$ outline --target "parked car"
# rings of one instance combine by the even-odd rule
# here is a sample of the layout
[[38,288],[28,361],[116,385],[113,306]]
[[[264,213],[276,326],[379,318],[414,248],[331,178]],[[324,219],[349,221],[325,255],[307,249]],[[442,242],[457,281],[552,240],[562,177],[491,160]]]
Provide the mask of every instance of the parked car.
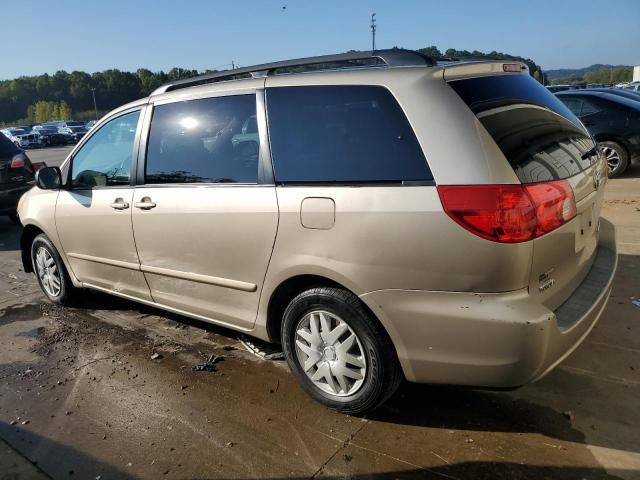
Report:
[[582,122],[600,145],[607,158],[609,169],[609,177],[616,177],[622,175],[629,165],[630,161],[640,154],[640,104],[637,100],[633,100],[610,92],[584,90],[573,92],[560,92],[556,94],[565,104]]
[[622,87],[626,90],[637,91],[635,92],[640,91],[640,82],[633,82],[629,83],[626,86]]
[[87,131],[91,129],[97,122],[96,120],[91,120],[85,124],[85,129],[86,127]]
[[640,101],[640,92],[631,90],[620,89],[616,88],[595,88],[593,89],[589,89],[588,91],[607,93],[627,98],[636,101]]
[[19,223],[16,210],[19,198],[34,185],[34,178],[35,172],[44,164],[32,164],[28,156],[10,140],[3,135],[0,135],[0,215],[8,215],[15,223]]
[[87,129],[83,126],[69,126],[71,127],[66,127],[68,131],[68,136],[70,140],[70,143],[78,143],[84,136],[87,132]]
[[15,128],[10,128],[2,131],[6,137],[10,139],[17,147],[22,148],[29,148],[38,147],[42,146],[42,141],[39,134],[37,132],[27,131],[23,129]]
[[46,127],[41,127],[38,131],[42,140],[43,146],[54,146],[65,145],[69,143],[68,136],[60,133],[58,131],[56,128]]
[[[592,329],[607,301],[617,263],[614,228],[600,216],[607,165],[588,132],[567,107],[530,76],[525,64],[510,62],[459,62],[442,66],[420,53],[397,49],[303,59],[215,73],[165,85],[146,98],[120,107],[103,118],[72,152],[61,168],[47,168],[38,173],[37,186],[24,196],[18,211],[24,227],[21,243],[25,271],[33,271],[48,299],[66,305],[81,288],[93,288],[281,343],[288,364],[307,392],[326,406],[358,414],[378,406],[393,393],[403,377],[410,381],[510,388],[538,380],[570,354]],[[332,70],[272,75],[284,68],[299,70],[331,64]],[[268,72],[240,80],[232,78],[253,72]]]

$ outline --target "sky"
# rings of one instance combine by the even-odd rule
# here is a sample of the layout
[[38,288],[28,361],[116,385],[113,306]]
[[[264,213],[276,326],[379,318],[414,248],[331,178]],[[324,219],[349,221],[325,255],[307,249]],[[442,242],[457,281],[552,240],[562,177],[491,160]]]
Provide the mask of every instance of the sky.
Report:
[[[596,63],[640,65],[640,0],[510,0],[399,0],[377,1],[337,0],[238,0],[234,1],[200,0],[22,0],[11,3],[12,16],[3,18],[0,30],[0,79],[54,72],[59,70],[92,72],[112,68],[133,71],[142,67],[155,71],[178,67],[202,70],[229,68],[232,61],[241,66],[286,59],[370,48],[369,14],[376,11],[378,25],[376,43],[378,48],[402,47],[414,49],[435,45],[443,51],[450,48],[489,52],[493,50],[531,58],[545,69],[584,67]],[[7,4],[10,0],[0,0],[0,11],[8,12]]]

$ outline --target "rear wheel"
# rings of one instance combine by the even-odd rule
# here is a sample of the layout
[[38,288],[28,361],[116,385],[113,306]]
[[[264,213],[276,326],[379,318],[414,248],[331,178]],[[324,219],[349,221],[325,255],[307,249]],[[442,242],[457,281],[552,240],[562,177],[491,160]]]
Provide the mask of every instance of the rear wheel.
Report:
[[39,285],[47,297],[54,303],[61,305],[69,305],[72,301],[76,290],[71,281],[64,265],[57,250],[45,234],[40,234],[33,240],[31,248],[31,255],[33,266]]
[[613,178],[622,175],[629,165],[629,159],[626,150],[618,143],[610,141],[600,142],[600,149],[606,157],[609,170],[608,173],[609,178]]
[[351,414],[363,413],[380,405],[395,392],[402,378],[401,372],[392,343],[382,328],[357,297],[344,289],[320,287],[308,290],[296,296],[285,310],[282,327],[283,350],[288,364],[307,392],[316,400],[330,408]]

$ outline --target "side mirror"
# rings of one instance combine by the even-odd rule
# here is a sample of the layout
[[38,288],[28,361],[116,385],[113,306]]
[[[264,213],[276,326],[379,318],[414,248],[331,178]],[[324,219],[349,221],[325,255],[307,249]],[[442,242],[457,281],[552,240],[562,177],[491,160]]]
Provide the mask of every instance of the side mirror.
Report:
[[62,176],[61,171],[59,167],[55,166],[56,167],[48,167],[42,168],[37,171],[35,175],[35,182],[38,188],[45,190],[56,190],[60,188],[62,184]]

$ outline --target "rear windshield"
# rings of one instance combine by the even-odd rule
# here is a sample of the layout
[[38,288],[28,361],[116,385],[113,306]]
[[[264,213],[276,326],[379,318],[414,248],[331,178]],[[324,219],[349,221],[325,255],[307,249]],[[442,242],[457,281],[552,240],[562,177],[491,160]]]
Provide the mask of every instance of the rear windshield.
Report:
[[595,144],[583,126],[563,103],[529,75],[501,75],[451,81],[449,84],[470,108],[492,137],[510,163],[522,183],[531,183],[569,178],[588,168],[596,161]]
[[4,134],[0,132],[0,159],[4,160],[12,157],[16,154],[20,152],[20,151]]

